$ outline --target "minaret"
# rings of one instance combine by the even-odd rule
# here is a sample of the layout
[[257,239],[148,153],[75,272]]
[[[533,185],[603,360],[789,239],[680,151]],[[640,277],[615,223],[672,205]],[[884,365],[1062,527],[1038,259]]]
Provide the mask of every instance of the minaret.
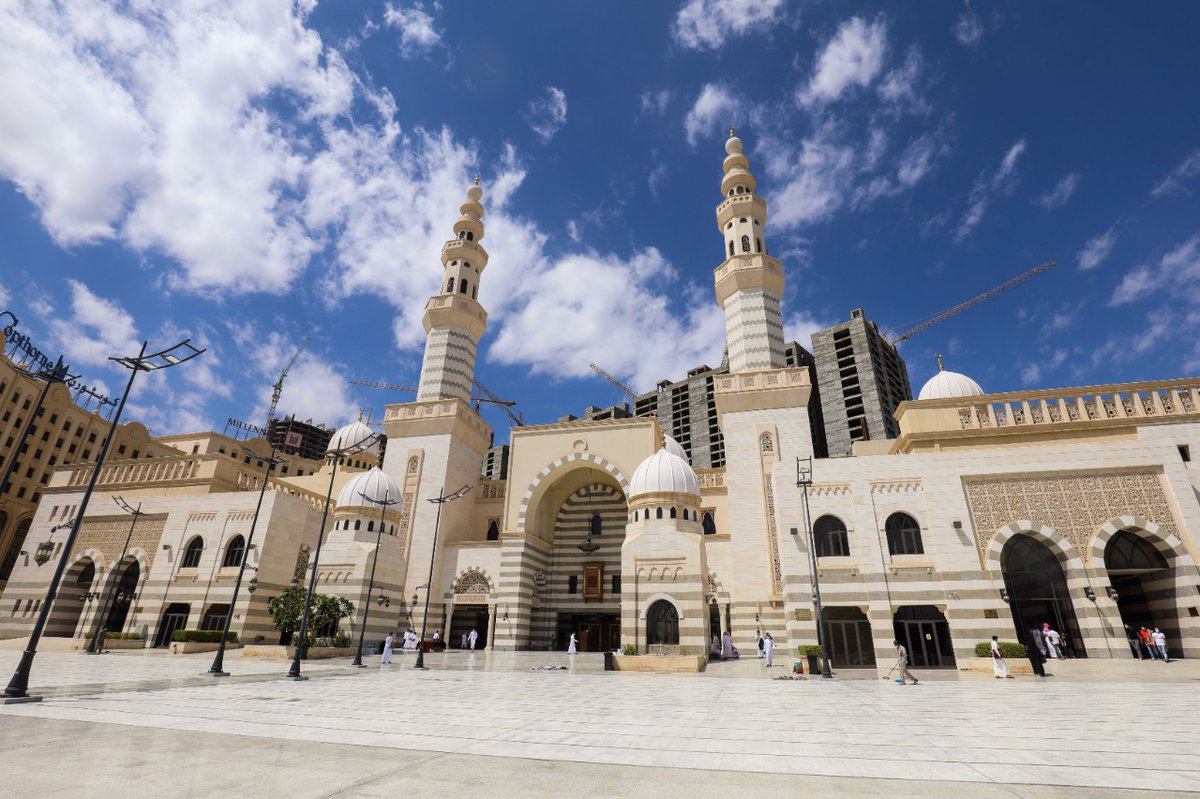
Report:
[[782,263],[767,254],[764,231],[767,218],[767,203],[755,194],[756,181],[748,169],[749,163],[742,151],[744,145],[731,128],[726,148],[721,189],[724,199],[716,208],[718,226],[725,239],[726,260],[714,271],[716,298],[725,312],[728,356],[730,371],[736,373],[782,368],[785,364],[783,330],[780,303],[784,288]]
[[441,253],[443,268],[441,291],[427,302],[423,322],[427,338],[416,401],[451,399],[469,401],[473,385],[477,344],[487,327],[487,314],[477,299],[480,278],[488,262],[488,254],[480,243],[484,235],[482,220],[485,211],[479,201],[483,194],[477,175],[453,227],[456,237],[443,246]]

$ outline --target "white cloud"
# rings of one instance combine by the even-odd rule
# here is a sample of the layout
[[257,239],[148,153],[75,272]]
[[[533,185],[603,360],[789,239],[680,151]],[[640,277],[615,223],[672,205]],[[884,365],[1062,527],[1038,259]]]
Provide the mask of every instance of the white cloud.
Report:
[[566,228],[568,236],[573,242],[579,243],[582,239],[582,238],[578,223],[574,220],[568,220],[566,224]]
[[418,3],[410,8],[389,5],[385,10],[384,23],[400,32],[400,52],[404,57],[411,58],[428,51],[441,43],[441,33],[436,29],[434,18],[425,11],[422,4]]
[[1102,234],[1095,236],[1087,241],[1077,256],[1079,268],[1085,271],[1093,269],[1100,265],[1109,255],[1117,239],[1116,229],[1110,228]]
[[1041,368],[1039,364],[1035,363],[1028,363],[1021,368],[1020,375],[1020,379],[1025,386],[1036,385],[1041,379]]
[[968,7],[963,12],[952,27],[952,31],[957,41],[964,46],[972,47],[978,44],[985,32],[983,25],[978,16]]
[[954,239],[957,243],[970,235],[983,219],[993,196],[998,193],[1011,191],[1017,164],[1026,147],[1026,141],[1022,139],[1013,144],[1006,153],[995,173],[981,175],[974,184],[969,198],[968,206],[955,232]]
[[532,130],[544,141],[549,141],[560,130],[564,127],[567,121],[567,102],[565,92],[557,87],[545,86],[545,94],[532,100],[528,107],[527,120]]
[[822,52],[807,86],[798,92],[797,98],[804,106],[836,100],[848,89],[854,86],[865,87],[871,84],[881,71],[887,47],[887,27],[882,19],[869,23],[858,17],[854,17],[844,23]]
[[1157,197],[1184,193],[1188,192],[1184,184],[1187,180],[1200,174],[1200,149],[1192,151],[1176,168],[1159,182],[1151,191],[1151,196]]
[[1114,291],[1109,303],[1112,307],[1128,304],[1145,298],[1165,288],[1171,289],[1176,300],[1184,299],[1194,304],[1200,303],[1200,235],[1195,235],[1163,256],[1156,265],[1139,265],[1127,273]]
[[784,0],[688,0],[677,14],[672,27],[672,35],[675,41],[685,48],[694,50],[719,49],[728,40],[767,29],[779,19],[785,9]]
[[1065,176],[1049,191],[1037,198],[1036,202],[1049,211],[1067,204],[1077,189],[1080,181],[1080,175],[1076,173],[1070,173]]
[[665,163],[660,163],[648,174],[647,179],[648,187],[655,198],[659,197],[659,189],[668,172],[668,169]]
[[923,60],[918,50],[914,47],[909,49],[904,61],[901,65],[889,71],[879,83],[877,91],[883,101],[893,106],[919,112],[927,111],[928,105],[918,92],[918,87],[923,67]]
[[640,113],[645,114],[652,113],[658,115],[663,114],[673,97],[673,91],[666,89],[655,91],[644,91],[641,96],[640,101]]
[[136,324],[131,314],[116,301],[97,296],[81,281],[67,280],[71,296],[69,314],[53,308],[53,315],[48,321],[51,334],[58,347],[72,366],[108,366],[110,356],[137,355],[140,348]]
[[508,364],[530,364],[534,373],[563,377],[589,377],[589,363],[594,361],[622,379],[627,378],[635,390],[647,390],[657,381],[702,362],[717,363],[724,340],[724,317],[707,292],[698,291],[683,305],[688,309],[681,315],[677,313],[679,286],[675,272],[658,250],[647,248],[627,259],[593,253],[570,254],[549,265],[521,290],[520,305],[509,317],[489,350],[489,359]]
[[709,83],[703,86],[694,104],[685,117],[684,124],[688,142],[694,146],[702,137],[706,138],[718,134],[723,136],[727,129],[738,121],[739,117],[738,103],[728,88],[721,84]]

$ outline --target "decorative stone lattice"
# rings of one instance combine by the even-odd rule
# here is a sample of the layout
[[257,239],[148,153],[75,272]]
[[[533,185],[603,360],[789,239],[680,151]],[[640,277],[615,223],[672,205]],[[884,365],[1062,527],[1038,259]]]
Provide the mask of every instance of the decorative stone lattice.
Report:
[[491,587],[487,577],[479,569],[468,569],[458,580],[455,585],[454,593],[466,595],[485,595],[491,593]]
[[1158,474],[1147,472],[1117,472],[1093,475],[1044,476],[1021,478],[964,480],[964,486],[973,520],[976,542],[982,556],[998,529],[1019,520],[1028,520],[1047,525],[1066,538],[1082,557],[1088,552],[1099,529],[1114,518],[1133,515],[1155,522],[1164,537],[1177,534],[1177,526]]
[[[130,519],[115,519],[106,521],[85,521],[74,546],[73,552],[82,552],[87,549],[92,549],[103,553],[107,565],[111,565],[120,555],[126,536],[129,532]],[[147,570],[152,565],[159,549],[166,518],[139,518],[129,545],[129,550],[140,549],[145,553]]]

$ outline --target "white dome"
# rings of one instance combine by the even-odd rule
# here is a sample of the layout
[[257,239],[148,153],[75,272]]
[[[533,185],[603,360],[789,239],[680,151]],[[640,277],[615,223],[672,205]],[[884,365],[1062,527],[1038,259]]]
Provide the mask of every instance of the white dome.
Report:
[[917,399],[924,400],[945,399],[977,396],[981,396],[985,393],[978,383],[963,374],[950,371],[939,371],[923,385]]
[[375,467],[354,477],[343,488],[338,496],[337,507],[369,507],[378,511],[381,506],[373,503],[386,499],[392,501],[400,499],[400,491],[396,483],[379,468]]
[[698,496],[700,492],[697,475],[687,461],[664,448],[644,460],[634,472],[630,482],[629,496],[632,498],[640,495],[663,492],[686,493]]
[[[326,452],[330,454],[338,450],[356,445],[374,435],[374,431],[360,421],[355,421],[338,429],[329,441]],[[366,452],[379,454],[379,442],[377,438],[372,440],[369,445],[358,448],[353,452]]]
[[687,454],[685,449],[672,437],[664,434],[664,444],[663,448],[668,452],[675,455],[690,464],[690,459]]

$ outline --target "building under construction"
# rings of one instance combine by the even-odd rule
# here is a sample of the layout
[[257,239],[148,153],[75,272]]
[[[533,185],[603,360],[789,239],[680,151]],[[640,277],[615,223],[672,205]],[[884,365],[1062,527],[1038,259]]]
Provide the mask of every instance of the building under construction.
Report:
[[269,424],[267,438],[276,449],[293,453],[304,459],[319,461],[323,459],[334,430],[312,420],[298,421],[292,415],[279,419],[272,419]]

